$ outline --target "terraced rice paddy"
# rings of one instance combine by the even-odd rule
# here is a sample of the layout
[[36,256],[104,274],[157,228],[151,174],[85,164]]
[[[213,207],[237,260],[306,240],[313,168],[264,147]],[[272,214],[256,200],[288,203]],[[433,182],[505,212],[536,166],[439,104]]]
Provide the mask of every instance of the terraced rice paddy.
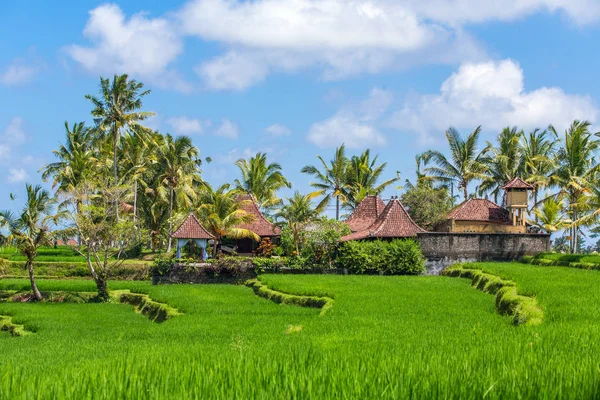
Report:
[[[33,333],[19,338],[0,331],[0,398],[336,398],[571,398],[575,399],[596,398],[600,390],[600,272],[557,267],[488,263],[479,265],[488,272],[516,282],[521,295],[535,295],[544,312],[544,322],[536,326],[514,326],[510,318],[496,313],[493,296],[472,288],[468,279],[444,277],[418,277],[263,275],[260,280],[270,288],[287,293],[334,298],[333,306],[322,315],[319,309],[279,304],[257,296],[250,287],[223,285],[188,285],[154,286],[144,282],[111,282],[111,289],[126,289],[149,294],[153,300],[171,305],[182,313],[160,324],[151,321],[128,304],[30,304],[0,303],[0,315],[7,315]],[[93,282],[80,280],[40,281],[41,290],[93,291]],[[2,280],[0,290],[27,288],[25,280]]]

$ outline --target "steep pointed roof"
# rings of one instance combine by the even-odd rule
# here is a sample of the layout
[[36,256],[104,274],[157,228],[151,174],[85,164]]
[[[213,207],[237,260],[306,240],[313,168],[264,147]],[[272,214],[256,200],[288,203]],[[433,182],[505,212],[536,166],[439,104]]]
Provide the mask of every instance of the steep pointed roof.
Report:
[[419,233],[425,231],[414,222],[400,201],[396,198],[390,200],[383,211],[371,225],[366,229],[348,235],[341,238],[342,241],[359,240],[369,238],[391,238],[414,237]]
[[368,195],[357,205],[350,216],[344,221],[350,228],[352,232],[357,232],[366,229],[375,222],[375,221],[382,213],[386,206],[382,199],[378,196]]
[[250,230],[251,231],[262,237],[266,237],[279,236],[281,233],[281,228],[276,226],[265,218],[260,209],[254,197],[250,194],[237,196],[237,200],[240,204],[240,208],[254,217],[253,221],[236,226],[237,228]]
[[522,189],[533,190],[534,186],[522,180],[521,178],[517,177],[507,183],[503,186],[501,188],[505,190],[508,189]]
[[454,220],[491,222],[498,223],[509,223],[509,212],[501,206],[487,199],[469,199],[456,207],[449,213],[447,219]]
[[188,216],[175,232],[170,237],[181,239],[214,239],[214,237],[211,233],[206,230],[193,213],[190,213]]

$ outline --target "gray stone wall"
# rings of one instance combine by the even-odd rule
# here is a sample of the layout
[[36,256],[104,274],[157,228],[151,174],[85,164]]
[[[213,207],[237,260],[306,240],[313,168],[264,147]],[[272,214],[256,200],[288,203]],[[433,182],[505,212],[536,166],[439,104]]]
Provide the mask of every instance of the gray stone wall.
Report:
[[496,233],[458,233],[428,232],[426,233],[419,233],[417,239],[420,243],[423,254],[429,261],[444,260],[459,260],[463,259],[476,260],[514,260],[526,255],[533,255],[550,250],[550,236],[546,234],[518,234]]

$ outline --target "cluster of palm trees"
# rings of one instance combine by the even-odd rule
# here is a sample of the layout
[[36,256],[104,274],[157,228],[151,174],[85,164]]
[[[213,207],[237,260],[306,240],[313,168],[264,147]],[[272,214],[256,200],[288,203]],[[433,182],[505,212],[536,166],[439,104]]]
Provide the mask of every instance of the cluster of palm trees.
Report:
[[438,150],[431,150],[417,156],[417,164],[425,169],[417,171],[419,181],[459,190],[465,200],[473,196],[492,196],[494,201],[504,203],[506,199],[502,186],[514,178],[520,177],[534,187],[531,211],[533,222],[545,230],[551,232],[563,229],[568,231],[571,252],[576,251],[582,227],[592,227],[597,224],[600,213],[600,165],[597,159],[600,143],[599,134],[590,131],[590,123],[586,121],[575,121],[561,134],[552,125],[545,130],[537,129],[528,133],[513,127],[504,128],[497,137],[495,143],[487,142],[483,149],[479,150],[478,141],[481,134],[481,126],[463,138],[454,128],[447,129],[446,136],[450,152],[448,156]]

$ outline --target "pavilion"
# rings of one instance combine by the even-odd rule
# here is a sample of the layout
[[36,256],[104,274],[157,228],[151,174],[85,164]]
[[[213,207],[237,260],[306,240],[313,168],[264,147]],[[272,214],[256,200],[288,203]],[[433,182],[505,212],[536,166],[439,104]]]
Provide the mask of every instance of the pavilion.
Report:
[[208,240],[214,240],[215,238],[212,234],[205,229],[193,213],[190,213],[188,216],[175,232],[170,236],[177,239],[176,255],[177,259],[181,257],[181,248],[191,241],[193,241],[196,245],[202,249],[202,257],[205,261],[208,257],[206,250],[208,244]]

